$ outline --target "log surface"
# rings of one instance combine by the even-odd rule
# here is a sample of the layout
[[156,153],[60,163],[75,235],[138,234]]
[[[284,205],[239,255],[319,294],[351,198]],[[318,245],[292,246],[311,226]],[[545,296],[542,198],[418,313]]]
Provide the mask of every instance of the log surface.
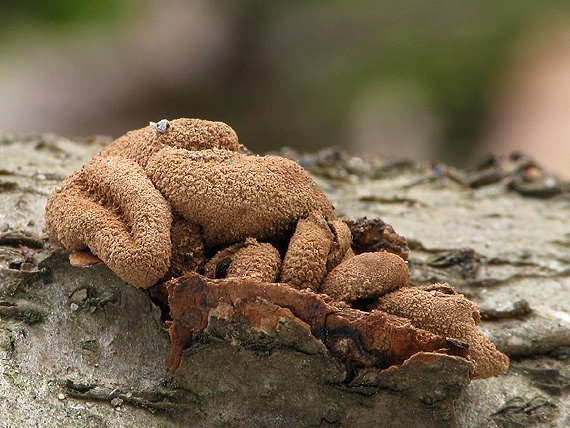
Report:
[[367,162],[330,151],[301,159],[330,199],[338,213],[352,219],[380,217],[408,240],[412,249],[409,261],[412,284],[447,282],[481,306],[483,318],[480,327],[511,360],[511,368],[502,376],[468,383],[470,364],[457,357],[420,353],[401,365],[361,373],[347,385],[345,369],[334,362],[325,348],[293,315],[282,313],[284,327],[271,337],[258,336],[229,322],[223,313],[213,317],[209,335],[185,351],[175,384],[171,384],[166,365],[169,345],[160,311],[145,292],[129,286],[103,265],[83,269],[70,266],[67,252],[54,250],[46,246],[43,215],[45,203],[55,185],[101,150],[110,139],[96,138],[73,141],[51,135],[27,136],[0,135],[0,400],[0,425],[10,427],[46,426],[101,427],[255,426],[284,427],[461,427],[570,426],[570,226],[570,200],[566,182],[536,190],[517,188],[519,170],[511,173],[506,164],[497,165],[497,179],[459,171],[431,162]]

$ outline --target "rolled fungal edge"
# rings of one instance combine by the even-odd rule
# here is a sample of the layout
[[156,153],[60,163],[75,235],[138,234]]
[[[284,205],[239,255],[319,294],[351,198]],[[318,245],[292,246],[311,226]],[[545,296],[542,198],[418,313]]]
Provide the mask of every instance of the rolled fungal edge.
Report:
[[353,303],[361,299],[373,299],[408,285],[409,275],[407,265],[401,257],[395,254],[383,251],[379,252],[362,253],[344,261],[329,273],[322,285],[321,291],[329,295],[335,299]]
[[[81,169],[66,180],[60,190],[53,193],[46,206],[46,228],[53,241],[73,250],[88,248],[123,279],[136,287],[149,287],[164,275],[168,269],[171,254],[170,231],[171,218],[170,207],[143,172],[141,167],[133,161],[117,157],[99,156],[94,158]],[[100,205],[97,201],[105,201],[109,206]],[[120,215],[116,210],[120,206]]]

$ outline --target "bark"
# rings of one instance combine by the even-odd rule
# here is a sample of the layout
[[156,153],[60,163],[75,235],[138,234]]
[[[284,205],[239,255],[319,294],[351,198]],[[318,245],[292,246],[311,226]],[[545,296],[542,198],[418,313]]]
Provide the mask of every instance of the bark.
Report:
[[[55,185],[101,150],[109,139],[72,141],[49,135],[23,137],[3,134],[0,139],[0,379],[0,415],[4,426],[140,427],[149,426],[390,427],[471,427],[566,426],[570,424],[570,365],[570,227],[568,223],[569,195],[567,183],[560,183],[529,160],[513,157],[488,163],[477,171],[457,171],[433,162],[365,162],[331,150],[298,160],[310,170],[340,214],[352,219],[380,217],[409,241],[411,282],[417,285],[446,281],[481,306],[483,320],[479,326],[511,360],[511,367],[503,376],[469,382],[471,364],[459,357],[420,352],[401,364],[382,370],[370,367],[348,381],[346,370],[303,322],[282,306],[273,309],[280,322],[258,330],[242,323],[220,305],[211,316],[205,332],[184,353],[173,384],[167,369],[169,343],[160,307],[155,305],[147,292],[128,285],[103,265],[79,269],[68,264],[68,252],[52,250],[45,241],[44,205]],[[255,316],[268,320],[268,304]]]

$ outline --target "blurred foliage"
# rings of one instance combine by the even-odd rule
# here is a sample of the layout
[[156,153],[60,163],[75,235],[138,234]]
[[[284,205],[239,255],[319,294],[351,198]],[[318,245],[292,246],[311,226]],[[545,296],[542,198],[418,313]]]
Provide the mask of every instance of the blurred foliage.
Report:
[[[413,0],[399,1],[296,1],[272,6],[275,10],[262,21],[250,18],[260,14],[253,10],[244,24],[262,46],[253,45],[260,52],[275,51],[275,57],[258,65],[258,74],[270,79],[266,86],[277,88],[283,103],[296,112],[283,115],[288,123],[293,113],[298,117],[295,123],[315,130],[296,128],[301,141],[323,140],[331,144],[341,144],[346,135],[346,111],[362,88],[367,88],[376,81],[401,76],[419,82],[431,99],[431,104],[443,121],[442,131],[436,144],[440,146],[439,157],[456,163],[470,154],[471,148],[481,136],[489,106],[508,64],[508,54],[521,35],[568,13],[570,5],[567,1],[553,0],[539,2],[528,0],[488,0],[468,1],[446,0],[435,2]],[[279,134],[288,135],[289,124],[284,122]],[[257,2],[253,9],[268,7],[262,2]]]
[[[231,52],[198,83],[190,81],[175,88],[144,88],[123,106],[113,106],[109,113],[131,118],[134,128],[151,119],[156,120],[164,117],[191,116],[224,120],[232,125],[246,144],[258,152],[284,145],[310,150],[326,145],[344,145],[351,137],[351,110],[365,91],[383,82],[409,80],[410,93],[404,96],[394,89],[385,100],[388,104],[404,99],[414,102],[414,90],[418,100],[425,100],[440,122],[431,143],[439,148],[438,157],[445,161],[457,163],[469,156],[472,147],[482,135],[488,110],[508,64],[508,54],[521,36],[569,15],[570,5],[566,0],[482,0],[474,1],[442,0],[435,2],[420,0],[356,0],[350,1],[330,0],[226,1],[212,0],[204,3],[228,18]],[[149,2],[133,0],[4,0],[2,23],[13,17],[57,25],[80,25],[87,20],[105,23],[131,19],[129,10]],[[192,64],[183,64],[176,67],[192,67]]]
[[98,20],[107,21],[117,18],[126,2],[119,0],[7,0],[3,0],[2,5],[2,15],[18,19],[29,19],[36,22],[40,22],[50,24],[74,24],[86,21],[91,21]]

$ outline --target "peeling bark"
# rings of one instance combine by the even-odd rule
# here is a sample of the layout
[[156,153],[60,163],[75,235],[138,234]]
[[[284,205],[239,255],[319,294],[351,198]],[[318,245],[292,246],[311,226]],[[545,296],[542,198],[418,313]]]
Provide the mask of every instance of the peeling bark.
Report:
[[382,369],[402,363],[416,353],[435,351],[467,357],[469,348],[467,343],[437,335],[415,327],[407,319],[379,311],[365,312],[349,308],[334,301],[325,302],[326,297],[295,289],[284,284],[266,283],[248,279],[211,280],[194,273],[189,273],[180,278],[169,281],[166,285],[169,294],[172,322],[170,326],[171,352],[168,364],[173,372],[178,368],[183,350],[196,341],[207,326],[211,311],[224,303],[239,311],[240,322],[259,329],[261,322],[256,311],[252,311],[250,306],[237,304],[244,301],[255,302],[260,299],[291,311],[293,315],[308,324],[313,335],[327,346],[330,353],[346,365],[350,376],[354,375],[354,369],[362,367],[376,367]]

